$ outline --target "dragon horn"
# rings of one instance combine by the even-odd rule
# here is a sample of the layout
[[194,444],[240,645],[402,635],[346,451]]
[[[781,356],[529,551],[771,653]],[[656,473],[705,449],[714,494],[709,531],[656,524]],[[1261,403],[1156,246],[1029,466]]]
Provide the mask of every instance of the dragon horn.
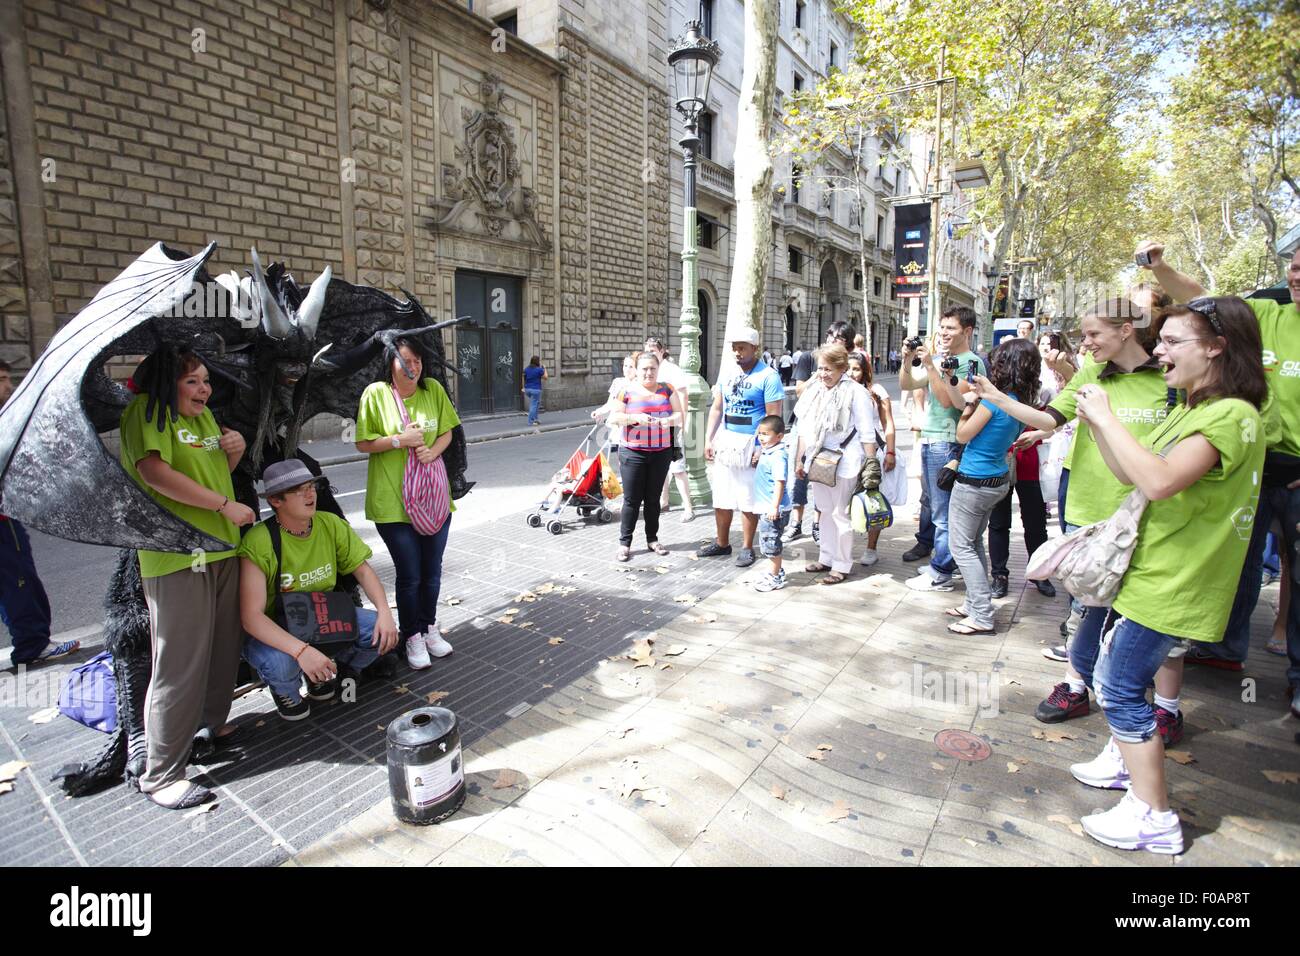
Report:
[[252,267],[255,291],[261,304],[261,317],[264,331],[273,338],[284,339],[290,335],[293,329],[292,324],[272,295],[263,273],[255,246],[251,249]]
[[328,265],[312,284],[307,295],[298,311],[298,324],[306,334],[309,340],[315,340],[319,320],[324,307],[327,289],[332,277],[332,269]]

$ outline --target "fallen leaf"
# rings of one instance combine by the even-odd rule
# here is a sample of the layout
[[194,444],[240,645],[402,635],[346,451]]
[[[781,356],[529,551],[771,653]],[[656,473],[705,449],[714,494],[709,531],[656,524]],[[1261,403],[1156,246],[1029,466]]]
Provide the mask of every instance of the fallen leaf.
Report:
[[648,801],[656,803],[661,807],[666,807],[669,803],[669,798],[666,790],[661,787],[654,787],[641,790],[641,798]]
[[28,716],[28,720],[37,724],[45,724],[51,722],[59,715],[59,711],[57,707],[51,707],[36,712]]
[[634,642],[632,647],[626,655],[627,659],[634,661],[634,667],[650,666],[653,662],[653,652],[651,648],[652,640],[643,638]]
[[394,689],[395,693],[402,694],[411,692],[408,685],[402,684],[395,688]]
[[887,754],[884,752],[876,752],[875,757],[877,761],[882,761],[886,759]]
[[632,725],[627,725],[615,730],[608,731],[609,735],[614,736],[618,739],[623,739],[630,733],[635,731],[636,727]]
[[770,673],[775,672],[775,668],[766,664],[756,664],[752,666],[757,671]]
[[789,734],[783,734],[777,739],[782,743],[787,746],[791,746],[791,739]]
[[507,616],[512,617],[517,615],[522,612],[520,608],[509,608],[503,613]]
[[1265,828],[1259,824],[1246,818],[1231,816],[1223,819],[1253,833],[1261,834],[1265,832]]
[[498,776],[492,786],[494,790],[513,788],[521,785],[526,779],[523,774],[515,770],[502,768],[499,772]]
[[968,838],[963,838],[963,841],[972,847],[978,847],[982,845],[975,841]]
[[825,759],[826,753],[819,749],[810,752],[805,755],[808,759],[812,760],[821,761]]
[[1019,765],[1018,765],[1013,762],[1007,761],[1007,773],[1017,773],[1020,769]]
[[536,594],[530,591],[525,591],[517,595],[513,602],[517,603],[533,603],[538,599]]
[[0,782],[0,795],[2,795],[13,791],[14,787],[13,782],[8,781],[6,782]]
[[181,819],[187,819],[199,816],[216,810],[219,804],[215,801],[206,803],[194,808],[183,815]]
[[688,649],[687,646],[679,644],[673,644],[668,647],[664,654],[666,656],[678,656],[684,653]]
[[522,628],[530,628],[535,626],[534,622],[524,621],[526,622],[521,622],[518,626]]
[[826,743],[821,743],[817,745],[817,750],[822,751],[833,751],[833,745]]
[[713,701],[707,705],[708,708],[719,714],[725,713],[728,709],[727,704],[719,701]]
[[1191,764],[1197,760],[1189,751],[1165,750],[1166,757],[1182,765]]
[[673,665],[667,662],[660,663],[659,669],[662,670],[672,669]]
[[1054,743],[1077,739],[1071,734],[1061,731],[1049,730],[1045,731],[1041,730],[1034,730],[1033,735],[1036,739],[1045,740],[1050,743]]
[[832,806],[823,811],[820,818],[820,822],[827,823],[831,823],[848,817],[851,809],[848,803],[842,800],[836,800]]
[[936,770],[942,771],[946,769],[945,765],[936,761],[931,761],[931,767]]
[[695,621],[701,623],[715,623],[718,619],[718,614],[711,612],[705,612],[695,616]]
[[1054,814],[1047,817],[1047,822],[1060,824],[1068,829],[1077,836],[1084,836],[1083,828],[1079,822],[1071,818],[1061,814]]
[[1293,784],[1300,784],[1300,772],[1292,771],[1262,770],[1262,772],[1269,781],[1274,783]]
[[449,598],[446,602],[448,605],[453,606],[461,604],[462,602],[460,598]]
[[558,637],[554,637],[549,639],[548,644],[554,646],[565,643],[565,639]]
[[681,594],[673,598],[673,602],[684,604],[688,606],[692,606],[698,603],[698,598],[690,594]]
[[787,792],[784,788],[778,785],[773,785],[770,792],[775,799],[783,801],[786,800]]
[[655,572],[659,574],[665,574],[669,573],[669,568],[663,565],[659,565],[654,568]]
[[256,727],[260,727],[265,725],[265,720],[263,719],[257,721],[254,726]]
[[429,704],[436,704],[450,694],[446,691],[435,691],[426,695],[426,699]]
[[514,620],[512,616],[503,616],[495,619],[499,623],[508,624],[512,624]]
[[30,766],[29,762],[15,760],[6,763],[0,766],[0,783],[13,781],[22,770]]
[[1011,797],[1011,801],[1020,804],[1027,804],[1028,800],[1023,798]]
[[576,708],[570,707],[557,707],[557,712],[563,715],[567,716],[576,714]]

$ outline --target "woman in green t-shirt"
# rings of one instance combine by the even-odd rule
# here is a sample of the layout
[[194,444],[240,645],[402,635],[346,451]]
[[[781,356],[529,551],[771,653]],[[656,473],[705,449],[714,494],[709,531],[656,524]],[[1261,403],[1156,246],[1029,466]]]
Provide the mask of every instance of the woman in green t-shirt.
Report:
[[442,658],[452,652],[452,647],[440,634],[435,624],[443,561],[454,504],[445,485],[447,517],[435,534],[421,534],[413,527],[404,502],[403,483],[409,455],[414,454],[422,464],[435,462],[452,443],[452,430],[460,423],[457,413],[441,384],[426,374],[428,363],[416,341],[401,337],[385,351],[385,377],[366,388],[360,400],[356,430],[356,449],[369,455],[365,517],[373,521],[394,562],[400,635],[410,667],[421,669],[431,666],[430,656]]
[[1100,842],[1119,848],[1178,854],[1184,848],[1178,815],[1170,809],[1164,775],[1164,746],[1146,690],[1172,651],[1188,641],[1220,642],[1232,605],[1251,530],[1266,446],[1259,410],[1267,397],[1258,326],[1249,307],[1237,297],[1201,299],[1168,310],[1155,352],[1168,386],[1187,395],[1151,433],[1139,441],[1112,410],[1106,391],[1094,382],[1078,390],[1078,413],[1092,430],[1109,469],[1121,482],[1134,485],[1151,500],[1141,519],[1136,547],[1113,607],[1119,618],[1104,636],[1094,675],[1097,694],[1113,736],[1095,760],[1070,767],[1074,777],[1091,786],[1129,791],[1116,808],[1082,818],[1083,829]]
[[252,509],[236,501],[230,474],[244,455],[245,441],[237,431],[218,426],[207,404],[212,392],[206,368],[194,353],[163,348],[146,359],[132,378],[138,390],[145,390],[128,405],[121,419],[120,463],[161,507],[204,532],[230,543],[231,550],[192,555],[142,550],[138,552],[152,635],[152,673],[145,704],[147,762],[139,787],[154,803],[173,810],[196,806],[213,796],[209,790],[186,779],[186,768],[195,734],[206,726],[220,739],[234,730],[226,725],[240,658],[239,589],[238,562],[233,560],[241,526],[254,522]]

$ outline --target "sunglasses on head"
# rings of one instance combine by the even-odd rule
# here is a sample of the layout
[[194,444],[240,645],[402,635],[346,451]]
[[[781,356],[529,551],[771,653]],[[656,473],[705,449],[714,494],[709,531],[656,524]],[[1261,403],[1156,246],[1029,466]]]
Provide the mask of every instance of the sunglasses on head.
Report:
[[1216,335],[1226,337],[1222,326],[1217,314],[1217,307],[1214,299],[1210,297],[1200,297],[1189,301],[1188,308],[1202,315],[1207,319]]

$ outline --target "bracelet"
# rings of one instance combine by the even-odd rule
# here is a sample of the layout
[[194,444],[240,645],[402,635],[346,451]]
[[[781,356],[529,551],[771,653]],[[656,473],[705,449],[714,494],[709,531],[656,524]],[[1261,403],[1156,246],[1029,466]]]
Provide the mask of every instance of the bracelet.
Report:
[[293,656],[295,662],[299,660],[301,656],[310,645],[303,641],[302,646],[298,652]]
[[896,457],[895,451],[891,450],[887,450],[885,453],[886,457]]
[[223,511],[224,507],[229,503],[229,497],[224,497],[222,504],[217,507],[214,511],[219,514]]

